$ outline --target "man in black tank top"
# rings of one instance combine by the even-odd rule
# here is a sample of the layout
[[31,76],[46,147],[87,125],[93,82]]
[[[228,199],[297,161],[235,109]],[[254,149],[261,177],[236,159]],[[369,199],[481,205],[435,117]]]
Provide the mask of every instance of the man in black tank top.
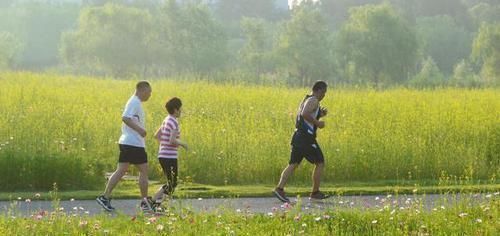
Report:
[[313,172],[313,182],[312,191],[310,195],[310,199],[324,199],[328,197],[319,190],[321,176],[324,166],[324,158],[320,147],[316,140],[316,132],[318,128],[322,129],[325,125],[325,121],[320,121],[320,118],[327,114],[327,109],[320,107],[319,103],[325,96],[327,89],[327,84],[323,81],[316,81],[312,88],[312,94],[306,96],[300,105],[295,124],[296,129],[292,137],[291,144],[291,152],[289,164],[283,171],[278,185],[273,192],[280,201],[289,202],[289,200],[285,194],[284,188],[289,177],[295,170],[304,158],[311,163],[315,165]]

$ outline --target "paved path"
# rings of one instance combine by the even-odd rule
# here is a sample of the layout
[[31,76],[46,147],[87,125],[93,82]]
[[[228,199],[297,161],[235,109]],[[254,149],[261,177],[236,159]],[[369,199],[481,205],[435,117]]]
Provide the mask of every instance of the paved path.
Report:
[[[340,209],[368,209],[373,208],[377,209],[386,206],[395,207],[399,208],[413,206],[422,204],[423,208],[430,210],[434,208],[450,207],[452,205],[463,199],[467,199],[472,204],[479,204],[495,198],[499,198],[499,192],[488,194],[425,195],[373,196],[335,196],[322,201],[310,200],[307,198],[300,199],[300,206],[303,212],[311,212]],[[266,213],[283,210],[290,207],[282,203],[276,198],[269,198],[247,198],[185,199],[176,199],[170,200],[169,205],[177,209],[187,208],[197,212],[214,212],[222,210],[241,212]],[[37,212],[44,211],[52,212],[54,209],[53,202],[49,201],[35,201],[20,200],[11,202],[5,201],[0,201],[0,215],[12,215],[31,216]],[[70,201],[61,201],[59,204],[60,209],[68,214],[93,215],[99,214],[105,212],[94,200],[72,200]],[[139,200],[113,200],[112,204],[118,212],[130,215],[135,215],[140,211],[138,210]],[[290,198],[296,204],[297,198]]]

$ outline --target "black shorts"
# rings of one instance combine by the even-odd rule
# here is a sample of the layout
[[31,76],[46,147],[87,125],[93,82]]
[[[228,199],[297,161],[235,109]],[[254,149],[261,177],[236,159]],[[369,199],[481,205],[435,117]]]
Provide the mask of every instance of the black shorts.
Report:
[[300,164],[303,159],[304,158],[311,163],[314,164],[324,163],[324,157],[321,149],[319,145],[316,141],[314,137],[299,132],[295,132],[292,138],[291,148],[291,152],[289,164]]
[[144,147],[138,147],[129,145],[119,144],[120,153],[119,158],[119,163],[141,164],[146,163],[147,163],[147,154]]

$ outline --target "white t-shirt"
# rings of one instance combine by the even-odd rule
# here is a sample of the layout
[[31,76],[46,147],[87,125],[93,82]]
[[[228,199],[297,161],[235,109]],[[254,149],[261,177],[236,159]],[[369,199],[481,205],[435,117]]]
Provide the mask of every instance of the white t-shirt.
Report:
[[[123,117],[131,118],[135,122],[141,127],[145,129],[146,126],[145,121],[145,114],[143,109],[141,103],[140,99],[134,94],[127,102],[124,109],[122,116]],[[145,141],[143,137],[137,132],[124,123],[122,123],[122,134],[119,140],[119,144],[121,144],[139,147],[145,147]]]

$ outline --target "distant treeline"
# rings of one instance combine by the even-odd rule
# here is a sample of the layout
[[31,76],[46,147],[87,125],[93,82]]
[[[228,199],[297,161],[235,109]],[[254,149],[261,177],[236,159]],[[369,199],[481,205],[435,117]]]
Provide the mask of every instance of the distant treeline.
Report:
[[0,3],[0,70],[31,70],[106,76],[121,78],[134,76],[149,77],[195,77],[214,80],[272,84],[305,85],[319,78],[340,85],[349,85],[432,87],[450,86],[471,87],[500,86],[500,2],[495,0],[337,0],[303,1],[288,11],[281,0],[93,0],[7,0]]

